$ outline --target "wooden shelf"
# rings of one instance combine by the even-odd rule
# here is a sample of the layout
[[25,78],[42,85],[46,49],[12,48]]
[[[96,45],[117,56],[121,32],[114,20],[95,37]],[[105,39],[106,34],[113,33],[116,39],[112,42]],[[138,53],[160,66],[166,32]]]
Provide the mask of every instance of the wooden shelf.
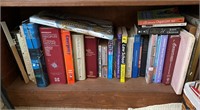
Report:
[[121,108],[136,107],[140,107],[150,105],[166,103],[179,102],[181,101],[181,97],[176,95],[172,89],[171,86],[167,86],[162,84],[146,84],[145,79],[143,78],[131,79],[127,80],[127,82],[123,84],[118,81],[118,79],[114,79],[110,80],[101,78],[93,79],[88,79],[84,81],[79,81],[72,85],[50,85],[45,88],[40,88],[36,87],[36,85],[32,83],[26,84],[18,78],[18,79],[14,81],[12,85],[7,88],[8,95],[12,102],[16,106],[60,106],[73,107],[96,108]]
[[192,5],[199,4],[199,0],[164,0],[1,0],[1,6],[5,6],[12,7],[12,6],[19,7],[25,7],[29,6],[33,7],[46,6],[57,6],[55,7],[62,6],[153,6],[170,5]]

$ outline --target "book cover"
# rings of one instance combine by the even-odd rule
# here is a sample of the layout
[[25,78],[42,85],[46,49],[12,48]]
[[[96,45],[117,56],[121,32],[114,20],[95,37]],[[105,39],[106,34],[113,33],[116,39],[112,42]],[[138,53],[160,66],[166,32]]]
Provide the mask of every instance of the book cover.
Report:
[[133,27],[132,27],[129,32],[127,45],[126,54],[127,52],[126,57],[126,78],[131,78],[132,74],[132,63],[133,55],[134,41],[134,37],[136,33]]
[[108,41],[106,40],[101,40],[100,45],[101,43],[102,51],[102,56],[101,54],[102,58],[102,78],[107,78],[108,74]]
[[170,35],[168,39],[168,43],[167,47],[165,60],[163,70],[162,84],[163,83],[167,85],[171,83],[171,80],[174,69],[175,64],[177,56],[178,51],[181,38],[179,35]]
[[182,92],[183,87],[186,76],[187,71],[189,64],[190,59],[191,57],[193,46],[194,46],[195,38],[193,35],[185,30],[182,30],[180,34],[181,39],[178,52],[176,61],[174,69],[172,78],[171,85],[177,95],[180,95]]
[[147,56],[148,48],[149,40],[149,36],[145,35],[140,36],[143,37],[142,50],[141,62],[140,73],[139,74],[141,75],[138,75],[144,77],[145,75],[146,66]]
[[146,11],[141,11],[137,13],[138,19],[138,25],[146,25],[159,24],[174,23],[183,23],[184,21],[184,17],[179,14],[178,8],[167,8],[165,9],[154,10]]
[[121,49],[122,37],[122,31],[121,27],[118,27],[117,38],[117,49],[116,62],[116,76],[119,80],[120,76],[120,73],[121,69],[120,64],[121,66],[121,51],[122,53]]
[[63,30],[62,28],[61,33],[62,46],[64,59],[65,64],[65,68],[67,81],[68,84],[73,84],[75,83],[75,79],[74,66],[73,53],[72,46],[72,42],[71,35],[69,31],[65,30]]
[[72,43],[73,53],[75,72],[75,79],[78,80],[85,80],[86,78],[86,74],[85,59],[85,51],[84,40],[84,36],[83,34],[73,33],[72,36]]
[[66,29],[70,31],[79,33],[93,36],[101,38],[106,39],[112,40],[113,38],[113,27],[111,22],[103,20],[100,20],[92,18],[85,17],[72,15],[68,14],[61,13],[55,12],[51,12],[43,11],[35,15],[34,15],[29,18],[30,22],[36,23],[39,24],[53,27],[57,28]]
[[[98,76],[101,77],[102,77],[102,48],[100,44],[98,44]],[[100,41],[100,40],[99,39],[99,41]]]
[[84,42],[85,44],[85,53],[86,69],[86,74],[87,78],[96,78],[98,75],[98,55],[97,53],[98,49],[97,51],[98,47],[97,49],[98,43],[98,39],[96,37],[90,36],[85,36]]
[[168,35],[161,35],[160,48],[159,49],[158,64],[156,70],[156,72],[154,82],[157,83],[161,83],[163,71],[163,67],[165,59],[165,55],[167,46],[168,39]]
[[113,40],[108,40],[108,77],[107,75],[108,79],[112,79],[113,77]]
[[65,84],[66,82],[66,76],[64,62],[63,52],[62,48],[61,33],[60,29],[48,27],[40,27],[40,33],[42,44],[43,49],[45,57],[45,60],[47,68],[47,72],[49,76],[50,83],[53,84]]
[[121,83],[125,83],[126,68],[126,52],[127,42],[128,36],[127,31],[125,27],[122,27],[122,36],[121,43],[122,41],[121,46],[121,62],[120,69],[121,67],[120,74],[120,81]]

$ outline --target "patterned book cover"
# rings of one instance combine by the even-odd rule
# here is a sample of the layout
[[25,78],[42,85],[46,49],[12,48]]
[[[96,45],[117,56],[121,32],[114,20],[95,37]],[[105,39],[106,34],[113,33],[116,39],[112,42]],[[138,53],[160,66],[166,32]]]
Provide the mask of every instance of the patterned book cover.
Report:
[[147,11],[141,11],[137,13],[138,19],[138,25],[146,25],[159,24],[174,23],[183,23],[184,21],[184,17],[182,16],[181,15],[179,12],[178,8],[168,8],[166,9],[153,10]]
[[98,75],[98,53],[97,55],[98,47],[97,49],[98,43],[98,39],[96,37],[90,36],[85,36],[84,42],[85,44],[85,52],[86,68],[86,74],[87,78],[96,78]]
[[86,78],[86,74],[85,59],[85,52],[84,39],[84,35],[82,34],[75,33],[73,34],[72,35],[73,54],[75,71],[75,76],[76,80],[85,80]]
[[190,33],[185,30],[182,30],[180,34],[181,39],[178,52],[176,61],[174,69],[172,78],[171,85],[177,95],[180,95],[182,92],[183,87],[185,80],[187,71],[189,64],[189,62],[191,57],[193,46],[194,48],[195,37]]
[[108,40],[108,74],[107,78],[110,79],[114,78],[113,77],[113,40]]
[[102,52],[102,56],[101,54],[102,58],[102,78],[107,78],[108,74],[108,41],[106,40],[101,40],[100,44],[101,42]]
[[93,36],[101,38],[106,39],[112,40],[113,38],[113,27],[111,22],[103,20],[100,20],[92,18],[85,17],[72,15],[63,13],[53,12],[42,11],[36,15],[34,15],[29,18],[30,22],[31,22],[43,25],[54,27],[56,28],[67,29],[67,30],[79,33]]
[[155,83],[161,83],[162,76],[163,72],[163,67],[165,59],[166,48],[167,46],[168,39],[168,35],[161,35],[160,46],[159,50],[160,49],[159,53],[158,62],[158,64],[156,70],[156,72],[154,80]]
[[120,69],[121,61],[121,44],[122,40],[121,42],[122,38],[122,31],[121,27],[118,27],[117,38],[117,49],[116,62],[116,76],[119,80],[120,76],[120,75],[121,67]]
[[65,65],[66,75],[68,85],[69,84],[74,84],[75,82],[75,75],[74,70],[73,55],[72,46],[72,42],[71,35],[69,31],[65,30],[62,29],[61,32],[62,45],[63,49],[63,53]]
[[162,84],[163,83],[167,85],[171,83],[171,80],[175,64],[177,56],[178,51],[181,38],[179,35],[170,35],[170,37],[168,39],[168,43],[167,47],[165,60],[163,70]]
[[122,38],[121,42],[122,40],[121,47],[121,62],[120,69],[121,67],[120,76],[120,81],[121,83],[125,83],[126,68],[126,52],[127,42],[128,36],[127,31],[125,27],[122,27]]
[[45,57],[46,67],[47,65],[47,70],[49,77],[50,83],[53,84],[65,84],[66,82],[66,76],[64,62],[63,52],[62,48],[61,33],[60,29],[48,27],[40,27],[40,36],[41,34],[42,45]]

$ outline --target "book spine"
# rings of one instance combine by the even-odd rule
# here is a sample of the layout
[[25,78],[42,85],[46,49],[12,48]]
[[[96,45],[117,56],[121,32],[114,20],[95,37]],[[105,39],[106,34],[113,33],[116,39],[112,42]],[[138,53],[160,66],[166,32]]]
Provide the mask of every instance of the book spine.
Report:
[[126,52],[127,53],[126,56],[126,78],[131,78],[132,74],[132,65],[133,53],[133,49],[134,45],[133,47],[134,41],[134,37],[128,37],[128,40]]
[[121,67],[120,74],[120,82],[123,83],[125,82],[126,66],[126,60],[125,62],[126,58],[126,52],[127,40],[127,36],[123,35],[125,36],[122,36],[121,42],[122,40],[121,47],[121,62],[120,69]]
[[143,41],[142,48],[142,52],[141,63],[140,76],[144,77],[145,75],[146,64],[147,58],[148,47],[149,41],[149,37],[147,36],[143,36]]
[[176,35],[180,34],[180,32],[181,28],[179,27],[176,27],[172,28],[138,28],[138,32],[137,30],[138,34],[144,35],[155,34],[170,35]]
[[116,77],[116,67],[117,63],[116,65],[117,53],[117,38],[114,38],[113,41],[113,51],[114,49],[113,54],[114,55],[113,58],[114,56],[113,61],[113,77],[117,78]]
[[107,45],[102,45],[102,76],[103,78],[107,78],[108,71],[108,67],[107,56],[108,56],[107,49]]
[[76,80],[85,80],[86,78],[85,62],[85,53],[84,40],[84,36],[81,34],[72,34],[72,44],[74,61],[75,69],[75,76]]
[[174,23],[180,23],[184,22],[184,17],[179,17],[181,18],[178,17],[176,18],[168,18],[164,19],[166,18],[161,19],[157,19],[153,20],[155,19],[151,20],[138,20],[138,25],[148,25],[157,24],[161,24]]
[[75,83],[74,68],[73,57],[72,44],[70,32],[66,30],[61,30],[61,37],[62,41],[63,53],[65,65],[65,67],[67,82],[69,84],[73,84]]
[[139,76],[141,68],[141,62],[142,56],[143,42],[143,37],[140,37],[140,51],[139,55],[138,68],[138,76]]
[[60,45],[62,45],[61,41],[60,30],[55,28],[45,27],[40,27],[40,32],[43,48],[45,57],[45,61],[47,66],[47,70],[49,77],[51,85],[52,84],[65,84],[66,82],[65,68],[64,64],[62,46]]
[[109,40],[108,43],[108,77],[107,75],[108,79],[112,79],[113,77],[113,40]]
[[168,35],[161,35],[161,43],[160,47],[161,45],[160,49],[158,61],[157,69],[156,70],[156,74],[154,82],[157,83],[161,83],[162,75],[163,71],[163,67],[164,63],[166,50],[168,38]]
[[140,51],[140,35],[136,34],[138,35],[135,35],[134,47],[133,52],[132,68],[132,78],[137,78],[138,76],[138,66]]
[[85,36],[85,40],[84,38],[85,44],[85,51],[86,67],[86,74],[87,78],[96,78],[98,74],[98,67],[97,69],[98,65],[98,59],[97,50],[98,52],[97,47],[98,39],[92,36]]
[[102,77],[102,48],[100,44],[98,46],[98,66],[99,68],[98,69],[99,77]]
[[117,43],[117,52],[116,65],[116,76],[119,80],[120,76],[120,75],[121,67],[120,69],[121,61],[121,56],[122,50],[121,52],[122,40],[121,42],[122,38],[122,35],[120,34],[118,34]]
[[171,83],[171,80],[175,64],[176,60],[179,47],[180,41],[181,39],[179,35],[171,35],[169,38],[168,44],[167,47],[165,60],[163,70],[162,83],[166,84],[167,85]]

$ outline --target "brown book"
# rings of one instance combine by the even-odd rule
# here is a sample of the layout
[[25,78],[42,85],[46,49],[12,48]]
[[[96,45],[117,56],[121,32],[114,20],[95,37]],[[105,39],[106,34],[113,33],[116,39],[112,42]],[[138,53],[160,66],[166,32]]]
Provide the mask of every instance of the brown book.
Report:
[[186,30],[192,34],[195,35],[196,33],[197,27],[193,25],[188,23],[186,26]]
[[179,35],[171,35],[169,38],[168,42],[166,55],[164,65],[163,72],[162,83],[166,84],[170,84],[171,82],[172,75],[174,70],[174,66],[175,64],[178,51],[180,42],[181,39]]
[[97,55],[98,47],[97,49],[98,43],[98,39],[95,37],[89,36],[85,36],[85,40],[84,38],[85,44],[85,51],[86,67],[86,74],[87,78],[96,78],[98,74],[98,53]]

